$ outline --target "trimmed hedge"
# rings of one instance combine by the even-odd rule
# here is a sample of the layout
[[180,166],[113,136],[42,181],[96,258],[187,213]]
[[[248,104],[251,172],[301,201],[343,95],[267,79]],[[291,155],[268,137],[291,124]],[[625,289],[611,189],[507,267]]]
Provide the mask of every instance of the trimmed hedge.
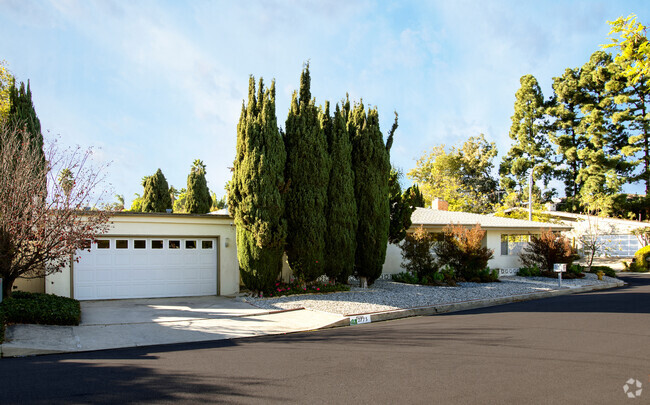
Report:
[[81,310],[79,301],[71,298],[57,296],[52,294],[32,293],[17,291],[9,297],[4,299],[0,305],[0,312],[2,312],[5,319],[4,323],[22,323],[37,324],[60,325],[78,325],[81,319]]

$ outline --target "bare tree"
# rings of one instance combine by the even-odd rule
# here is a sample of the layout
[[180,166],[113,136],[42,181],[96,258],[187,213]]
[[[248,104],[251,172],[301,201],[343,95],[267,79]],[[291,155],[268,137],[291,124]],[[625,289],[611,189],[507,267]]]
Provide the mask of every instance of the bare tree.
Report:
[[579,230],[578,239],[581,245],[588,269],[590,273],[596,255],[609,256],[609,253],[614,249],[610,246],[611,240],[605,237],[615,232],[613,225],[609,224],[600,224],[598,218],[588,214],[586,216],[586,221]]
[[103,191],[95,192],[105,176],[102,171],[107,166],[93,167],[90,161],[92,150],[83,150],[79,147],[60,149],[56,141],[47,143],[44,148],[45,166],[39,151],[24,140],[29,139],[22,129],[0,124],[0,276],[3,280],[3,296],[10,296],[15,280],[19,277],[28,278],[39,278],[59,271],[68,264],[74,252],[87,246],[87,241],[108,230],[108,212],[85,209],[89,206],[98,206],[104,195]]

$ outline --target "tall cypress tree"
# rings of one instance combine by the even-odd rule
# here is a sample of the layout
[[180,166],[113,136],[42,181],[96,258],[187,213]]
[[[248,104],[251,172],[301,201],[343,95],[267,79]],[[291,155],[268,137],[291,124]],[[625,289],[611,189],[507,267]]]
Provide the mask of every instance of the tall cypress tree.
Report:
[[386,252],[390,224],[389,185],[390,165],[389,146],[392,142],[393,135],[397,127],[397,118],[389,134],[388,140],[385,146],[379,126],[378,113],[376,109],[370,109],[367,115],[361,102],[350,112],[348,120],[348,127],[353,146],[352,159],[355,176],[355,195],[358,210],[357,247],[355,257],[355,272],[360,278],[363,286],[365,280],[370,285],[381,275]]
[[159,168],[154,175],[146,177],[144,180],[144,190],[142,200],[142,212],[166,212],[166,210],[172,208],[172,204],[168,184],[165,177]]
[[286,250],[289,264],[294,274],[306,282],[310,282],[325,274],[325,246],[327,194],[330,169],[330,160],[327,148],[327,140],[319,118],[318,110],[311,96],[309,67],[307,63],[301,74],[299,96],[294,92],[285,128],[286,132],[284,137],[287,156],[285,175],[290,184],[286,202],[286,215],[288,227],[287,245]]
[[328,148],[332,164],[330,173],[328,191],[325,273],[332,280],[339,280],[345,283],[353,273],[356,247],[357,209],[354,193],[354,173],[352,167],[352,147],[347,129],[347,117],[345,111],[341,111],[337,103],[332,121],[329,117],[329,103],[326,103],[322,118],[323,125],[328,141]]
[[209,212],[212,204],[212,201],[205,177],[206,171],[206,166],[202,161],[197,159],[193,163],[190,174],[188,175],[187,182],[186,212],[193,214],[204,214]]
[[282,258],[286,235],[286,223],[284,219],[284,201],[282,192],[285,187],[284,170],[286,157],[283,140],[278,129],[275,111],[275,81],[268,90],[264,89],[263,80],[260,79],[257,98],[255,94],[255,82],[252,75],[249,80],[248,105],[243,104],[239,122],[237,126],[237,142],[233,176],[228,185],[228,206],[236,226],[238,258],[242,282],[251,290],[260,291],[270,288],[278,277],[282,267]]
[[41,125],[32,102],[32,95],[29,80],[26,89],[23,81],[18,89],[13,79],[9,91],[9,100],[10,104],[7,119],[10,125],[14,126],[23,130],[17,134],[23,134],[29,138],[25,140],[33,148],[37,148],[42,162],[43,167],[45,167],[45,158],[43,150],[43,137],[41,131]]

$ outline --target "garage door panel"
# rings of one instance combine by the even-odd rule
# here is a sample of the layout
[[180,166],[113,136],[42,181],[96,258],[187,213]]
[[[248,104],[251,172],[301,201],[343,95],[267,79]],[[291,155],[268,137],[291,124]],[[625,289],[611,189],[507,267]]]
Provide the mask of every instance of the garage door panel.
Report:
[[[146,249],[135,249],[132,239],[128,241],[128,249],[116,249],[115,238],[104,238],[110,240],[109,249],[98,249],[96,245],[92,245],[91,252],[83,251],[78,252],[79,262],[74,264],[74,297],[81,300],[131,298],[213,295],[217,293],[217,262],[216,239],[211,239],[212,249],[201,249],[202,243],[197,240],[197,249],[186,249],[185,241],[181,240],[180,249],[170,249],[169,239],[153,237],[146,240]],[[163,249],[151,249],[151,240],[163,240]],[[179,245],[172,242],[172,246]]]

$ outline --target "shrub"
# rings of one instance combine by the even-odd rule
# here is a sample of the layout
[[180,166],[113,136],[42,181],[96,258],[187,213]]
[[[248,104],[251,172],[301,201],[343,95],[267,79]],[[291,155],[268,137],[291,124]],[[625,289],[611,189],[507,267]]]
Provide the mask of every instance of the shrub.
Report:
[[392,280],[397,282],[411,284],[419,284],[419,280],[418,277],[408,272],[401,272],[397,274],[392,274],[391,279],[392,277]]
[[541,276],[541,271],[537,265],[535,265],[531,267],[524,267],[520,268],[517,274],[518,276],[527,277],[537,277]]
[[61,325],[78,325],[81,318],[80,302],[71,298],[57,296],[52,294],[32,293],[17,291],[10,297],[4,299],[0,305],[3,314],[7,323],[25,323],[38,324]]
[[521,261],[525,267],[531,268],[537,266],[543,271],[552,272],[554,263],[566,263],[569,269],[573,261],[577,256],[568,238],[561,235],[557,235],[549,229],[542,232],[539,236],[535,235],[531,235],[530,242],[524,247],[520,257]]
[[434,243],[434,236],[428,232],[421,225],[415,232],[407,234],[404,241],[401,246],[401,254],[404,261],[401,266],[420,280],[426,277],[433,275],[437,270],[436,262],[431,250]]
[[305,285],[297,280],[289,283],[280,282],[276,282],[273,287],[265,288],[262,292],[262,297],[275,297],[289,295],[317,293],[324,293],[344,291],[350,291],[350,285],[340,284],[332,284],[315,282],[309,285]]
[[631,271],[644,272],[649,271],[650,269],[648,261],[650,258],[650,245],[642,248],[637,251],[634,256],[634,260],[631,265],[630,268]]
[[617,276],[615,270],[610,267],[606,266],[592,266],[590,273],[597,273],[601,271],[606,274],[605,275],[609,277],[616,278]]
[[474,228],[467,228],[461,225],[454,225],[450,224],[443,229],[443,240],[435,243],[433,248],[438,258],[439,264],[449,266],[453,269],[458,280],[464,279],[465,280],[480,279],[482,271],[487,268],[487,263],[493,256],[493,250],[482,246],[482,241],[486,232],[477,224]]

